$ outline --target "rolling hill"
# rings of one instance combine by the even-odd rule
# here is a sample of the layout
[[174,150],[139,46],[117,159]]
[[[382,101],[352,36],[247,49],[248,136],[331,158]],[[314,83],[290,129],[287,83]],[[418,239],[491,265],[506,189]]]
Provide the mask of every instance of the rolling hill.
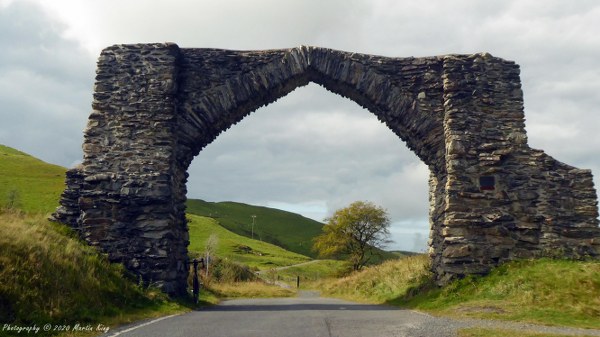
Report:
[[25,211],[30,212],[48,213],[54,211],[58,204],[59,197],[64,188],[64,182],[66,169],[62,167],[46,163],[34,157],[6,146],[0,145],[0,206],[6,205],[9,202],[15,202],[17,207]]
[[294,213],[266,207],[256,206],[233,202],[208,202],[197,199],[189,199],[187,203],[187,213],[213,218],[218,221],[220,225],[235,233],[248,237],[252,237],[252,216],[255,215],[254,238],[271,243],[293,252],[315,258],[315,253],[311,251],[312,243],[312,238],[321,233],[322,223],[313,220]]
[[309,257],[294,253],[272,244],[249,238],[234,233],[219,225],[217,221],[211,218],[188,214],[188,223],[190,239],[189,253],[193,256],[197,256],[205,251],[206,243],[211,235],[215,235],[217,239],[216,250],[217,256],[238,262],[260,269],[265,269],[296,264],[309,261]]

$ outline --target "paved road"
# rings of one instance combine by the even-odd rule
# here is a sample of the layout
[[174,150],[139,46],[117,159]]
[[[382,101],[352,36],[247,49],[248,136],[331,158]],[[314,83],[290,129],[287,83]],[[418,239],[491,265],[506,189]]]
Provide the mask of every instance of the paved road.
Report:
[[[359,304],[335,299],[316,297],[299,297],[295,298],[261,299],[245,299],[224,301],[220,305],[185,314],[144,322],[111,331],[104,336],[123,337],[188,337],[192,336],[215,337],[328,337],[336,336],[345,337],[374,337],[417,336],[438,337],[455,336],[458,328],[470,326],[500,327],[487,321],[458,321],[446,318],[438,318],[410,310],[405,310],[387,306]],[[528,329],[528,325],[518,324],[509,324],[491,321],[493,323],[500,323],[501,327],[519,330]],[[576,334],[582,331],[567,331]],[[556,333],[565,331],[546,331]]]
[[220,305],[165,319],[137,328],[128,326],[123,330],[134,329],[126,332],[110,331],[106,336],[135,337],[162,337],[166,336],[179,337],[199,336],[206,337],[304,337],[313,336],[317,337],[342,336],[346,337],[365,336],[373,337],[412,336],[451,336],[451,334],[410,334],[417,329],[426,328],[427,331],[444,331],[444,327],[438,320],[426,315],[407,310],[401,310],[391,307],[359,304],[329,298],[311,297],[305,298],[250,299],[224,301]]

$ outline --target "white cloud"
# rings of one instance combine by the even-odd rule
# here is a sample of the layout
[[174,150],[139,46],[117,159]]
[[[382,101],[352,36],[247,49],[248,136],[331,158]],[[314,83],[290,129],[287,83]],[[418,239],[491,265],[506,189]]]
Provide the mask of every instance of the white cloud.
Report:
[[77,0],[54,0],[50,2],[42,0],[34,0],[49,12],[58,17],[69,25],[65,36],[77,39],[93,53],[97,53],[103,47],[118,43],[127,43],[172,41],[184,47],[210,47],[240,49],[256,49],[285,48],[318,42],[321,34],[334,28],[340,31],[350,30],[369,9],[368,3],[361,1],[332,0],[328,1],[313,0],[293,1],[261,0],[248,1],[242,0],[223,0],[219,1],[201,0],[159,0],[150,2],[142,0],[106,0],[99,2],[84,2]]

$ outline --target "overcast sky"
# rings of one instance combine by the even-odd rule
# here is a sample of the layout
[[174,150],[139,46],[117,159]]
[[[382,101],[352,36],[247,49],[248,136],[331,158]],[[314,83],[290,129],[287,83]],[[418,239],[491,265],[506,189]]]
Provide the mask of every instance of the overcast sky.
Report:
[[[234,49],[268,49],[312,45],[357,52],[399,57],[485,52],[517,62],[521,67],[529,142],[532,147],[542,149],[559,160],[581,168],[590,168],[597,177],[600,173],[600,70],[600,2],[593,0],[516,0],[512,1],[446,0],[435,1],[361,0],[240,0],[236,1],[168,0],[51,0],[0,0],[0,143],[25,151],[46,161],[68,167],[81,160],[82,131],[90,111],[96,60],[102,48],[116,43],[174,42],[183,47],[208,47]],[[311,84],[256,112],[219,137],[196,158],[190,169],[187,197],[216,201],[231,200],[292,210],[319,220],[355,200],[370,200],[386,208],[392,217],[395,243],[388,248],[424,250],[428,234],[427,169],[403,143],[371,114],[352,102]]]

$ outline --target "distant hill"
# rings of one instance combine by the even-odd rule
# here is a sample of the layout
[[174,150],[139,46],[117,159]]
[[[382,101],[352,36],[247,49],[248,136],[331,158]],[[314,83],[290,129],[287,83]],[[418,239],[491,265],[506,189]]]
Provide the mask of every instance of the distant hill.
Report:
[[11,199],[16,202],[18,207],[28,212],[35,212],[48,213],[54,211],[58,204],[59,199],[64,187],[66,168],[60,166],[49,164],[29,155],[4,145],[0,145],[0,206],[4,205]]
[[254,238],[271,243],[290,251],[315,258],[315,253],[311,251],[312,243],[312,238],[321,233],[323,224],[319,222],[294,213],[266,207],[249,205],[235,202],[209,202],[197,199],[187,199],[187,213],[213,218],[218,221],[220,225],[235,233],[248,237],[252,237],[252,215],[255,215]]
[[410,251],[398,250],[391,250],[393,251],[388,251],[388,253],[397,255],[399,257],[405,257],[409,256],[420,255],[421,253],[414,252]]
[[190,255],[195,257],[201,254],[205,251],[206,243],[211,235],[217,236],[216,255],[222,258],[226,258],[238,262],[260,269],[268,269],[296,264],[309,261],[310,258],[284,249],[275,245],[257,240],[253,240],[230,231],[220,225],[215,219],[195,215],[187,213],[190,241],[190,246],[188,247]]
[[[271,243],[289,251],[314,258],[318,257],[312,250],[313,238],[322,233],[322,228],[324,224],[302,216],[298,214],[271,208],[235,202],[209,202],[198,199],[187,199],[187,213],[198,215],[215,219],[220,225],[233,232],[246,237],[252,237],[252,215],[256,215],[254,229],[254,238]],[[410,255],[414,253],[400,251],[392,252],[377,250],[379,256],[375,256],[371,262],[378,263],[384,260],[394,259]]]

